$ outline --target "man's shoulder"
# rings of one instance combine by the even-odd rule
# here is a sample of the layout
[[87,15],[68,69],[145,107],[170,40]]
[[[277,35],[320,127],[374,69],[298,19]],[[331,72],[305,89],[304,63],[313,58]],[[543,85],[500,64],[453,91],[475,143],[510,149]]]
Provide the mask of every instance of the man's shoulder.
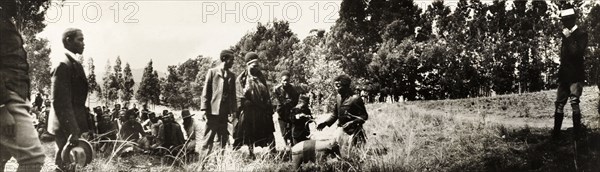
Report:
[[283,89],[283,85],[281,84],[279,84],[275,86],[274,89],[274,90],[279,91],[277,90],[282,90]]
[[71,66],[72,64],[66,54],[60,54],[55,57],[51,58],[52,69],[56,70],[56,69],[60,68],[67,67]]
[[235,73],[234,73],[230,70],[226,70],[227,74],[233,76],[234,79],[235,77]]
[[355,95],[350,96],[347,101],[345,101],[347,104],[351,104],[362,103],[362,99],[361,98],[358,94],[353,94]]
[[215,72],[220,69],[217,67],[212,67],[214,68],[211,68],[206,72],[213,73]]
[[575,36],[578,37],[587,36],[588,34],[587,30],[583,28],[579,28],[577,29],[573,32],[574,37]]

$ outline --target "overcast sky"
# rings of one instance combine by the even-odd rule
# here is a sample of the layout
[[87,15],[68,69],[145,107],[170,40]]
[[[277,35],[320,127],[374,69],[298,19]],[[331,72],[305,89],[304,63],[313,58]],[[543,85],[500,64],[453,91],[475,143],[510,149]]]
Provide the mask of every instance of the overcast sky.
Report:
[[258,22],[265,23],[274,19],[285,20],[289,21],[291,29],[301,39],[307,36],[311,29],[329,29],[338,17],[339,7],[341,0],[293,1],[263,1],[229,0],[225,1],[195,0],[163,1],[156,0],[134,1],[93,1],[68,0],[62,5],[54,2],[47,12],[46,18],[48,25],[39,36],[49,39],[53,51],[51,58],[62,52],[61,34],[68,27],[82,28],[85,39],[85,49],[83,54],[86,58],[90,57],[94,58],[97,74],[103,73],[108,59],[113,65],[117,56],[121,57],[123,64],[128,61],[133,69],[139,69],[144,67],[151,58],[154,62],[154,68],[160,71],[166,71],[167,65],[174,65],[199,55],[217,57],[220,51],[236,44],[243,35],[254,30]]

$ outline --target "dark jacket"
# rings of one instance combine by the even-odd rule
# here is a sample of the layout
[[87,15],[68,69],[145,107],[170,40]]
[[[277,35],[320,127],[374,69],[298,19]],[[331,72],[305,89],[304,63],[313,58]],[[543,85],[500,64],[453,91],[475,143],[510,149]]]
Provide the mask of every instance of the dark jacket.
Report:
[[285,122],[290,122],[291,118],[290,113],[291,109],[298,104],[299,95],[297,91],[291,85],[287,86],[279,85],[275,88],[274,93],[275,101],[273,101],[276,106],[276,112],[278,113],[280,120],[287,121]]
[[9,18],[15,15],[16,15],[16,13],[17,5],[15,0],[4,0],[0,1],[0,17],[7,18]]
[[586,78],[585,74],[584,57],[585,52],[588,44],[588,35],[584,28],[578,28],[568,37],[562,36],[562,41],[560,55],[560,63],[558,75],[558,83],[565,83],[584,82]]
[[[23,41],[21,36],[14,25],[7,16],[1,14],[0,19],[0,105],[5,104],[10,100],[8,94],[9,91],[15,92],[24,99],[29,99],[30,81],[28,73],[29,67],[27,60],[27,55],[23,47]],[[2,8],[5,8],[5,4],[0,4]],[[1,1],[5,3],[7,2]]]
[[338,126],[340,127],[347,123],[351,121],[355,121],[356,127],[362,127],[362,125],[368,118],[368,114],[365,107],[363,100],[357,95],[350,96],[350,97],[343,100],[339,93],[336,97],[336,102],[335,107],[333,113],[325,122],[329,127],[338,119]]
[[185,139],[183,133],[179,124],[175,122],[165,122],[160,126],[159,131],[159,135],[158,137],[161,142],[163,147],[167,148],[171,148],[173,146],[177,146],[182,145],[185,143]]
[[125,122],[124,122],[119,132],[121,141],[122,140],[132,141],[136,141],[141,137],[139,136],[144,134],[144,132],[140,123],[134,120],[129,120]]
[[[52,70],[52,85],[51,89],[52,97],[52,105],[56,118],[50,118],[50,119],[58,120],[59,127],[57,128],[67,134],[80,134],[89,131],[88,117],[85,105],[88,91],[88,84],[82,65],[67,54],[64,54],[67,56]],[[49,126],[49,130],[54,129]]]

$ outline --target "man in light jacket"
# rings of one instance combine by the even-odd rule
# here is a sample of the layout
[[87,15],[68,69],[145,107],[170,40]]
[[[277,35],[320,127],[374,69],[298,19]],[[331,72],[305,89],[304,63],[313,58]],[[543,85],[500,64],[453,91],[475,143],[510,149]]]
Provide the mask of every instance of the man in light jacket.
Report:
[[231,67],[233,66],[234,56],[232,50],[223,50],[220,55],[220,59],[223,63],[217,67],[209,69],[207,73],[201,98],[202,98],[201,109],[204,113],[206,120],[206,125],[203,140],[202,150],[209,154],[212,149],[215,135],[219,138],[220,144],[223,149],[225,147],[229,137],[229,133],[227,129],[228,117],[230,115],[236,111],[236,90],[235,81],[236,77],[234,73],[230,71]]

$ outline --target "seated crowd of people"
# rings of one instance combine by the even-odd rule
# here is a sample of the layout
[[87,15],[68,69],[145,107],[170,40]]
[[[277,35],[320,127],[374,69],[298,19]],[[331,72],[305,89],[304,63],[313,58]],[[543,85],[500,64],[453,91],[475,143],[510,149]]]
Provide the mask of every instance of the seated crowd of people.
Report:
[[122,107],[118,104],[111,110],[105,107],[95,107],[91,115],[94,125],[93,132],[97,141],[99,139],[98,150],[102,152],[106,150],[107,146],[114,145],[110,143],[122,143],[124,148],[123,152],[163,153],[177,154],[181,152],[188,153],[196,153],[195,147],[196,143],[195,133],[198,125],[193,119],[188,109],[181,112],[183,120],[183,128],[175,121],[175,113],[165,110],[161,113],[157,113],[149,111],[146,104],[141,111],[136,108],[135,105],[131,108]]

